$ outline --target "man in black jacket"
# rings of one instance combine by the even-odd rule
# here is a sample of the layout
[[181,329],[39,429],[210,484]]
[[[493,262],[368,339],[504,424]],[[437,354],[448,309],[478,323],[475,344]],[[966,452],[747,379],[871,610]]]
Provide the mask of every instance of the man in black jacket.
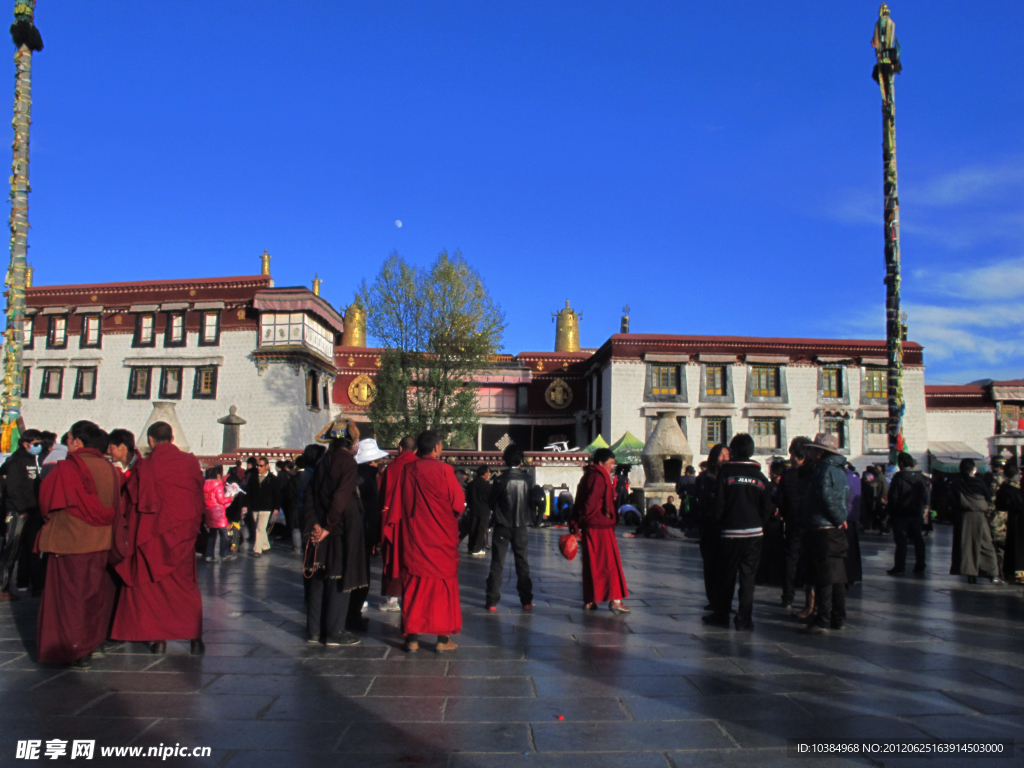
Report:
[[910,454],[901,452],[898,457],[899,470],[894,476],[889,486],[888,511],[896,547],[894,567],[887,572],[890,575],[902,575],[905,571],[905,566],[908,544],[908,539],[913,542],[915,550],[914,574],[923,574],[925,570],[925,546],[923,536],[924,517],[930,505],[930,488],[927,480],[922,472],[916,469],[916,462]]
[[[785,565],[782,600],[782,606],[787,610],[791,609],[795,593],[795,584],[803,543],[803,527],[801,519],[801,508],[804,487],[809,479],[810,470],[805,451],[806,446],[812,442],[809,437],[799,436],[792,440],[789,449],[792,466],[784,471],[778,490],[778,505],[784,524],[785,547],[784,551]],[[808,590],[808,605],[811,605],[813,592]]]
[[718,475],[720,467],[730,459],[729,447],[718,443],[710,449],[706,465],[696,480],[695,489],[700,528],[699,549],[703,564],[703,577],[707,602],[704,610],[714,610],[714,596],[718,565],[718,555],[720,547],[720,533],[715,517],[718,486]]
[[20,599],[10,589],[10,577],[19,559],[22,535],[30,515],[39,516],[37,479],[40,471],[39,457],[42,449],[42,435],[38,430],[28,429],[20,436],[17,449],[6,461],[0,471],[6,478],[7,530],[2,553],[0,557],[0,601],[14,601]]
[[260,457],[257,462],[257,475],[248,481],[246,491],[248,507],[251,515],[255,520],[255,532],[253,554],[257,557],[261,556],[263,552],[271,550],[267,529],[271,514],[281,506],[280,501],[279,484],[277,478],[269,472],[269,460],[265,457]]
[[468,550],[470,555],[474,557],[486,557],[487,535],[491,512],[490,496],[491,492],[490,469],[485,465],[481,465],[476,470],[475,477],[467,489],[468,523]]
[[490,505],[494,510],[495,524],[492,539],[492,561],[486,585],[486,609],[494,611],[500,599],[500,588],[505,557],[510,543],[512,548],[517,576],[517,590],[524,610],[532,610],[532,584],[527,553],[528,537],[528,527],[531,522],[531,492],[534,486],[528,472],[521,467],[524,455],[522,449],[513,444],[505,449],[503,459],[508,468],[493,484],[490,497]]
[[718,573],[713,598],[713,613],[703,618],[704,623],[714,626],[728,627],[728,619],[738,574],[739,578],[739,598],[738,609],[734,624],[738,631],[749,631],[753,630],[752,613],[755,582],[760,556],[764,523],[773,513],[769,481],[762,472],[759,463],[751,460],[755,446],[752,437],[745,433],[739,433],[729,442],[730,461],[722,466],[719,472],[715,516],[720,532]]

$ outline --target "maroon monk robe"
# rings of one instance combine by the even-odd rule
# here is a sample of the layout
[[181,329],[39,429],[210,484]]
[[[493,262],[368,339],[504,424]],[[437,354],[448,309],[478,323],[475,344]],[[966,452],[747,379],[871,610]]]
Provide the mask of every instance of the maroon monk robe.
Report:
[[402,473],[405,467],[417,458],[414,451],[404,450],[385,468],[381,481],[382,542],[381,547],[383,562],[382,585],[382,596],[393,597],[400,597],[402,593],[399,560],[399,532],[401,516],[400,490]]
[[578,485],[576,499],[570,525],[573,530],[578,530],[582,536],[583,596],[585,604],[624,599],[629,595],[614,530],[617,523],[612,480],[607,470],[593,463],[585,468],[583,477]]
[[197,582],[194,547],[204,512],[203,486],[204,480],[198,460],[191,454],[183,452],[170,442],[155,445],[150,456],[137,462],[125,484],[125,508],[127,524],[127,546],[124,558],[115,568],[126,584],[121,591],[111,633],[113,639],[133,641],[190,640],[200,638],[202,633],[202,601]]
[[50,553],[44,590],[37,614],[37,660],[49,663],[70,663],[86,656],[103,643],[107,636],[116,593],[114,581],[108,569],[111,541],[111,526],[120,501],[120,479],[117,471],[96,449],[83,448],[57,463],[40,485],[40,508],[45,523],[37,538],[36,551]]
[[460,633],[462,624],[458,579],[458,517],[465,509],[464,494],[451,466],[433,457],[426,457],[408,464],[402,473],[401,496],[402,557],[400,562],[402,585],[402,634],[432,634],[444,636]]

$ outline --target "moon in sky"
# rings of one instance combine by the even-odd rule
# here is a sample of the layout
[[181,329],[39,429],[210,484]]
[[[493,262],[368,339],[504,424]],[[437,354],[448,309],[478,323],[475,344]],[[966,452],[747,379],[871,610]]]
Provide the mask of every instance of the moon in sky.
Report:
[[402,221],[400,220],[396,220],[395,223],[396,228],[401,228],[403,225]]

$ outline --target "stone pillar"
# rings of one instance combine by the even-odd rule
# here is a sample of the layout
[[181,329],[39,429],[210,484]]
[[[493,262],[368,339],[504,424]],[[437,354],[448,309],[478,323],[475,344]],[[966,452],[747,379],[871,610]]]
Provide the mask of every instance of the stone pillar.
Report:
[[224,425],[223,432],[222,453],[231,453],[237,450],[240,446],[240,427],[248,422],[237,415],[237,406],[231,405],[227,416],[218,419],[218,423]]

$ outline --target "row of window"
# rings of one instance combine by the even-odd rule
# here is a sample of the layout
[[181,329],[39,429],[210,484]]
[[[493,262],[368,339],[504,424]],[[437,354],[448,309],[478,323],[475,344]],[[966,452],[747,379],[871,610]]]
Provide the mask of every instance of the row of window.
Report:
[[[779,366],[763,365],[752,365],[750,372],[750,394],[755,397],[781,397],[781,371]],[[648,394],[658,396],[676,396],[680,394],[680,365],[652,364],[650,368],[650,385]],[[728,372],[730,365],[709,365],[704,367],[703,396],[724,397],[728,392]],[[819,395],[828,398],[841,398],[846,395],[847,389],[842,367],[821,367]],[[886,398],[888,394],[887,370],[879,368],[865,368],[864,394],[865,398]]]
[[[155,377],[159,378],[159,399],[182,399],[184,368],[180,367],[166,367],[158,369],[147,367],[132,367],[129,374],[128,399],[150,399]],[[196,367],[192,395],[193,399],[215,399],[217,388],[217,367],[213,366]],[[39,398],[44,399],[61,399],[63,395],[65,368],[42,368]],[[95,399],[97,386],[97,367],[80,367],[75,369],[76,373],[72,398],[77,399]],[[27,397],[31,386],[31,368],[24,368],[22,393]]]
[[[778,418],[755,418],[750,420],[750,433],[759,451],[785,450],[787,446],[783,445],[782,420]],[[869,450],[882,450],[888,448],[887,420],[883,419],[865,420],[865,447]],[[704,428],[704,447],[708,448],[720,443],[727,443],[730,436],[728,432],[728,417],[706,417]],[[841,417],[823,417],[822,428],[824,432],[836,436],[840,449],[849,448],[848,421]]]
[[[185,347],[187,338],[184,311],[166,312],[164,347]],[[84,314],[82,318],[79,349],[102,349],[102,327],[100,314]],[[137,313],[132,347],[154,347],[156,342],[156,313]],[[48,315],[46,349],[66,349],[68,342],[68,314]],[[218,346],[220,339],[220,311],[203,311],[198,342],[200,346]],[[23,345],[25,349],[34,349],[33,318],[27,318],[24,322]]]

